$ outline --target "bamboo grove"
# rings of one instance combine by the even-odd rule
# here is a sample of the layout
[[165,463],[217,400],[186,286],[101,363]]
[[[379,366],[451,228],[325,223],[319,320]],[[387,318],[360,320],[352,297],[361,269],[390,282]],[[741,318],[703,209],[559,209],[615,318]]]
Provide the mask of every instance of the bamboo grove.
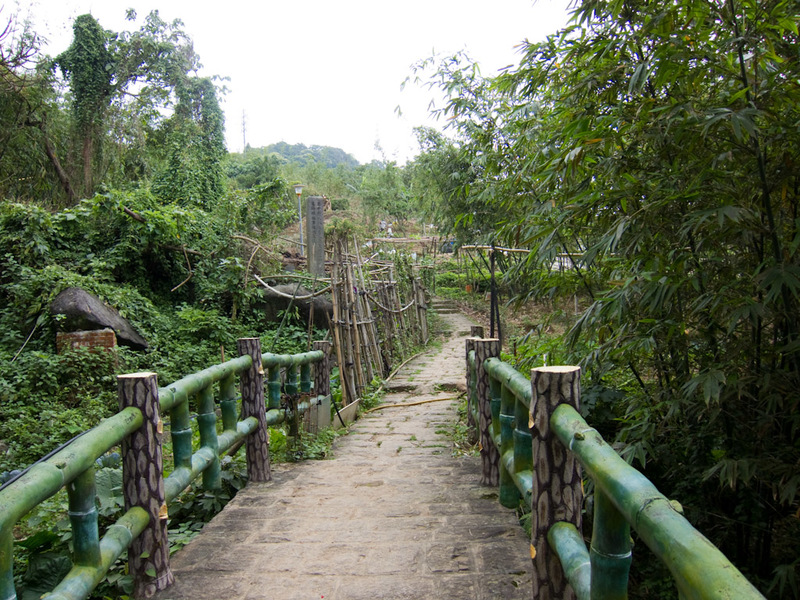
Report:
[[[520,65],[487,79],[464,54],[417,66],[448,99],[439,114],[450,119],[450,137],[421,131],[426,151],[417,162],[443,199],[431,209],[452,222],[460,238],[531,248],[530,257],[509,275],[525,290],[518,300],[581,291],[588,306],[564,339],[587,372],[586,396],[619,444],[627,461],[638,463],[661,488],[688,498],[686,515],[745,570],[761,577],[775,594],[796,590],[800,442],[798,436],[800,255],[798,222],[800,143],[797,122],[800,100],[797,26],[800,2],[779,0],[586,0],[574,3],[570,26],[541,43],[524,43]],[[548,273],[558,252],[578,256],[569,276],[555,277]]]

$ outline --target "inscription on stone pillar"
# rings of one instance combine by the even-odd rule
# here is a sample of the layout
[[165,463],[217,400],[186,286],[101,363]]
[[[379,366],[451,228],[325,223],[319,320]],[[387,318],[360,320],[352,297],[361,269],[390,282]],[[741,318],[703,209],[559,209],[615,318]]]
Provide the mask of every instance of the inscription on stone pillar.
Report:
[[321,196],[310,196],[307,201],[307,223],[308,267],[309,272],[321,277],[325,275],[325,250],[324,227],[324,210],[325,198]]

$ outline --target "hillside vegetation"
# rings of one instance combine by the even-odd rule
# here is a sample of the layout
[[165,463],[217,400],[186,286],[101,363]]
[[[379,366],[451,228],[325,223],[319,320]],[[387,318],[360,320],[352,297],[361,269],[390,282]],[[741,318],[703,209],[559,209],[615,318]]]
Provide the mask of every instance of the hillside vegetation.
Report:
[[[12,19],[0,51],[0,276],[0,470],[20,466],[114,409],[110,381],[117,369],[154,369],[167,380],[230,354],[237,335],[260,335],[268,347],[285,350],[307,341],[302,323],[280,334],[259,315],[259,292],[250,275],[280,271],[283,251],[297,250],[285,234],[297,217],[293,184],[330,199],[337,226],[350,235],[375,236],[380,221],[397,222],[397,231],[419,232],[424,222],[458,245],[491,244],[521,252],[497,252],[500,294],[517,318],[507,340],[508,358],[522,370],[552,361],[582,365],[584,409],[589,421],[666,494],[680,501],[688,518],[772,598],[800,597],[800,410],[800,173],[798,0],[677,0],[668,3],[637,0],[578,0],[570,26],[539,43],[523,43],[519,64],[489,78],[464,53],[420,61],[413,75],[443,92],[447,100],[439,112],[445,130],[419,129],[420,154],[405,167],[386,160],[360,166],[342,149],[279,143],[233,155],[225,149],[217,79],[197,77],[199,61],[180,22],[166,23],[155,13],[131,21],[132,32],[108,32],[88,14],[75,19],[73,46],[57,58],[42,55],[34,30]],[[57,356],[50,300],[61,290],[77,284],[119,309],[151,343],[146,353],[121,348],[116,355]],[[472,301],[487,292],[488,254],[471,250],[443,263],[442,292]],[[646,562],[633,573],[635,597],[671,597],[668,575]],[[269,251],[253,252],[253,240]]]

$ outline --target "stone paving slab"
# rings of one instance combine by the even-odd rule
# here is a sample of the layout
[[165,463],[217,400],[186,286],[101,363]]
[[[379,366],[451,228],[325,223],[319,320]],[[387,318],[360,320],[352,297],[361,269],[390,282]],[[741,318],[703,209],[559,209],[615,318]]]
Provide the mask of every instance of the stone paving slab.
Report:
[[[371,412],[352,425],[348,434],[336,440],[332,459],[274,466],[272,482],[248,485],[204,529],[198,537],[171,558],[176,584],[155,597],[159,600],[262,600],[489,599],[521,600],[531,598],[529,543],[513,512],[499,506],[496,489],[479,486],[480,465],[477,457],[453,457],[445,428],[457,418],[455,400]],[[461,314],[444,314],[453,334],[440,350],[434,350],[410,362],[389,386],[399,390],[387,395],[385,403],[408,403],[431,398],[452,398],[464,384],[464,337],[468,335],[471,322]]]

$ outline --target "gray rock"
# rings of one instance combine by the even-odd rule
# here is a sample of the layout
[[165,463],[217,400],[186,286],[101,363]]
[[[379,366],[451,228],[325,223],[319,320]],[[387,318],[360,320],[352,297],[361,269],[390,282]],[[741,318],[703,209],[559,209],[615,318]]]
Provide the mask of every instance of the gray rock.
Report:
[[[296,284],[282,284],[273,286],[273,290],[262,288],[263,305],[260,307],[268,320],[273,321],[280,320],[279,313],[288,308],[290,304],[298,308],[301,316],[304,320],[308,319],[312,304],[315,312],[315,325],[320,328],[327,328],[327,321],[326,316],[333,317],[333,305],[330,299],[323,296],[318,296],[312,299],[300,299],[311,294],[311,290]],[[292,296],[296,296],[294,300],[290,300]]]
[[117,310],[103,303],[99,298],[80,288],[72,287],[64,290],[53,300],[50,306],[51,313],[55,315],[64,315],[65,318],[59,321],[59,328],[64,331],[95,330],[99,329],[110,328],[114,330],[119,342],[134,349],[142,350],[148,347],[147,342]]

